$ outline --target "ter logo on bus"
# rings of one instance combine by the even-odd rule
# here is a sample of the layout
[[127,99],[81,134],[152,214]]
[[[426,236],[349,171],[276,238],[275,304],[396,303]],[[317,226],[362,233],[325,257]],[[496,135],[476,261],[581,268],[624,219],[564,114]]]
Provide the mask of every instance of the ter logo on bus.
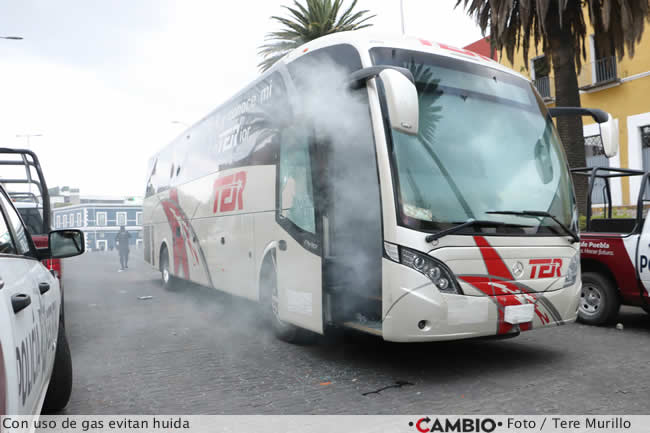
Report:
[[242,171],[237,173],[217,179],[214,184],[214,198],[213,212],[229,212],[243,209],[243,193],[246,183],[246,171]]
[[531,259],[528,264],[532,265],[530,277],[531,279],[538,278],[561,277],[560,271],[562,264],[562,258],[555,258],[553,259]]

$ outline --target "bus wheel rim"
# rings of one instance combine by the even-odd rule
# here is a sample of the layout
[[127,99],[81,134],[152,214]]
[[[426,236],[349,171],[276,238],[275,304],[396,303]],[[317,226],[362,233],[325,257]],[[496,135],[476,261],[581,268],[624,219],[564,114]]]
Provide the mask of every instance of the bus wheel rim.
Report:
[[274,317],[277,321],[281,323],[280,319],[279,318],[279,299],[278,294],[277,285],[274,285],[271,292],[271,307]]
[[167,267],[164,267],[162,272],[163,280],[166,283],[168,283],[169,279],[169,271]]
[[603,297],[601,289],[597,286],[592,284],[584,284],[581,290],[580,305],[580,309],[583,314],[590,316],[596,315],[601,309],[603,302]]

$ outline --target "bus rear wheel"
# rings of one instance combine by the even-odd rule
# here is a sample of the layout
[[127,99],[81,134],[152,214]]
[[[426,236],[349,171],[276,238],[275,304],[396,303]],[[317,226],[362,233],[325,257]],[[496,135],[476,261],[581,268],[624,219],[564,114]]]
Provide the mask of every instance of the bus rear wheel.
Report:
[[277,281],[277,274],[271,260],[267,259],[262,268],[260,286],[262,288],[261,295],[261,302],[265,317],[271,324],[274,335],[279,339],[290,343],[299,344],[306,344],[314,341],[316,334],[280,320],[279,311],[279,299]]
[[174,288],[175,282],[175,278],[171,275],[170,268],[170,263],[168,251],[166,247],[163,247],[160,257],[160,265],[161,279],[163,288],[168,289],[168,290]]

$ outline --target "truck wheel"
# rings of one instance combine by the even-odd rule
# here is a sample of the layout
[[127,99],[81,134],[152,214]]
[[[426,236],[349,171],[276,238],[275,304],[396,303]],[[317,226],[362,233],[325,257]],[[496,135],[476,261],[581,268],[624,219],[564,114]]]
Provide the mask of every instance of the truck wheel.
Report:
[[279,317],[279,302],[276,271],[270,260],[266,260],[262,268],[260,285],[261,289],[261,302],[264,313],[268,320],[271,324],[274,335],[279,339],[290,343],[299,344],[306,344],[314,341],[316,334],[293,325],[282,321]]
[[72,363],[70,351],[63,323],[60,321],[57,340],[57,344],[54,364],[46,396],[44,400],[43,407],[44,411],[49,413],[58,412],[64,409],[69,401],[72,389]]
[[163,248],[161,252],[160,265],[161,277],[163,288],[169,290],[173,289],[175,285],[175,279],[172,275],[170,271],[170,262],[167,248]]
[[582,275],[582,285],[578,316],[579,320],[585,324],[594,325],[601,325],[610,323],[617,317],[620,306],[620,301],[616,286],[607,278],[599,273],[591,272],[584,272]]

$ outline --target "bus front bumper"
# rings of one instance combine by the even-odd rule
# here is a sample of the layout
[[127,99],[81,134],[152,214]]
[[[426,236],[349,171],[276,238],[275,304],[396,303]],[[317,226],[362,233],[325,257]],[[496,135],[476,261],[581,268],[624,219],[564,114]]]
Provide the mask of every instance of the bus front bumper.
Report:
[[[515,335],[522,331],[570,323],[576,320],[581,284],[579,279],[575,285],[552,291],[524,295],[518,294],[498,296],[471,296],[447,294],[440,293],[432,284],[424,285],[416,290],[404,289],[394,289],[393,296],[396,301],[391,304],[382,322],[382,335],[384,340],[398,342],[411,342],[440,341],[482,337]],[[505,306],[534,303],[533,321],[519,324],[510,324],[505,319]]]

